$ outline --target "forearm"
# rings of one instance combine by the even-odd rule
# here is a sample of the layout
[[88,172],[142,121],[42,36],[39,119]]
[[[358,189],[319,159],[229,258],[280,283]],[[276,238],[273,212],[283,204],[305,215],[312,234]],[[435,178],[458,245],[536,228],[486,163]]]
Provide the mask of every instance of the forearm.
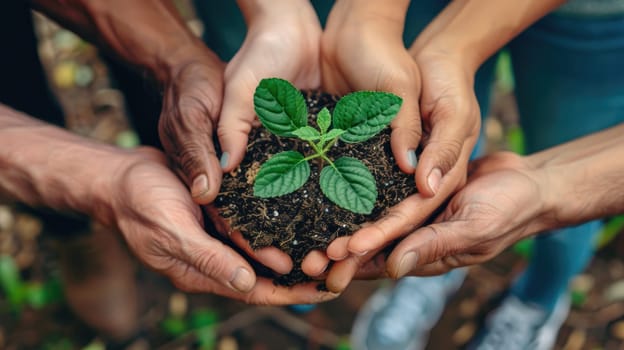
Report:
[[624,213],[624,144],[624,123],[619,126],[555,147],[528,157],[529,162],[535,168],[536,178],[544,195],[547,213],[545,226],[555,227],[572,225],[617,214]]
[[61,211],[79,212],[90,215],[103,222],[110,223],[110,212],[106,197],[106,193],[111,193],[108,181],[111,177],[104,174],[114,174],[116,168],[120,167],[125,157],[119,157],[122,151],[107,145],[92,142],[53,126],[40,122],[0,104],[0,193],[4,193],[15,199],[31,205],[48,207]]
[[414,55],[425,50],[435,50],[448,53],[458,53],[469,69],[475,71],[483,62],[517,35],[533,23],[565,2],[565,0],[530,0],[526,1],[496,0],[457,0],[451,2],[426,28],[415,41],[410,49]]
[[113,54],[122,60],[137,68],[145,71],[154,78],[160,81],[164,81],[189,60],[199,56],[212,53],[187,28],[170,1],[160,0],[29,0],[34,8],[42,12]]

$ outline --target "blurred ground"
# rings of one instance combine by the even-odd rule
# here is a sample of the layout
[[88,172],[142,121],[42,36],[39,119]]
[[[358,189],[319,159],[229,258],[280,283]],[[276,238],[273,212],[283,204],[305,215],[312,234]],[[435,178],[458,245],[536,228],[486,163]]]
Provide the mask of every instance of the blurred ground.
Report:
[[[347,349],[351,324],[359,308],[376,287],[390,281],[354,283],[339,299],[319,306],[308,313],[297,314],[286,308],[248,306],[212,295],[190,295],[176,291],[167,280],[141,268],[138,275],[143,301],[142,325],[144,331],[123,348],[135,350],[148,349]],[[97,336],[72,315],[62,299],[62,287],[58,281],[58,261],[55,247],[58,243],[45,234],[38,218],[24,212],[7,202],[0,202],[0,294],[0,349],[109,349],[114,347]],[[106,67],[99,58],[96,50],[68,32],[37,15],[37,26],[40,37],[40,53],[55,91],[65,111],[69,126],[74,132],[125,147],[134,146],[137,142],[126,121],[123,96],[111,86]],[[585,274],[576,279],[572,287],[574,307],[558,339],[558,349],[624,349],[624,240],[621,235],[601,248]],[[429,349],[458,349],[474,332],[490,298],[502,290],[525,264],[526,247],[520,245],[485,264],[471,268],[467,280],[432,333]],[[516,118],[513,96],[504,82],[497,90],[491,121],[486,124],[489,149],[509,148],[517,149]],[[182,0],[182,9],[192,28],[200,32],[200,27]]]

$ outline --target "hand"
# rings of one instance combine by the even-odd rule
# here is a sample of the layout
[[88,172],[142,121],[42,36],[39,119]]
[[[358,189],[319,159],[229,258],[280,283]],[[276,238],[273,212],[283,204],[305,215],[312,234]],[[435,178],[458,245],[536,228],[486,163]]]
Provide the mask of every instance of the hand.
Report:
[[176,173],[190,188],[193,199],[196,203],[205,204],[212,202],[217,195],[221,184],[222,172],[213,142],[213,133],[216,126],[223,94],[223,73],[224,65],[214,54],[199,43],[196,50],[190,50],[183,61],[165,78],[163,106],[159,122],[159,135],[165,151]]
[[317,16],[309,1],[293,0],[266,1],[262,0],[247,0],[238,2],[245,17],[248,27],[247,35],[242,46],[227,66],[225,72],[225,91],[219,124],[217,130],[220,144],[223,152],[222,161],[223,170],[227,172],[235,168],[242,160],[246,149],[249,132],[255,122],[255,113],[253,107],[253,95],[256,87],[261,79],[271,77],[279,77],[290,81],[300,89],[311,89],[318,88],[320,84],[320,73],[318,61],[321,29]]
[[352,268],[358,269],[356,278],[382,278],[387,277],[398,278],[408,275],[434,275],[443,273],[455,268],[484,262],[494,257],[513,243],[541,230],[553,222],[548,207],[543,183],[534,167],[527,159],[508,152],[499,152],[471,163],[471,174],[465,187],[455,194],[441,214],[436,217],[434,223],[417,229],[397,244],[386,259],[384,254],[368,253],[365,258],[351,259]]
[[[427,47],[421,50],[410,50],[409,54],[412,65],[417,66],[418,78],[413,88],[420,93],[420,103],[412,113],[407,100],[408,110],[404,110],[405,102],[401,112],[409,112],[408,118],[422,122],[423,133],[422,140],[423,151],[415,173],[419,193],[409,197],[393,208],[380,220],[359,230],[350,237],[338,239],[328,247],[328,256],[333,260],[344,260],[334,265],[328,276],[327,286],[333,291],[340,291],[346,286],[357,270],[379,251],[393,241],[409,234],[429,218],[436,209],[465,183],[467,163],[473,148],[478,138],[480,125],[480,112],[473,89],[474,72],[462,64],[461,58],[454,54],[441,52]],[[399,157],[394,146],[395,139],[405,137],[394,128],[393,133],[393,150],[398,161]],[[398,130],[417,130],[400,126]],[[391,57],[400,57],[397,52]],[[411,100],[418,102],[418,96]],[[375,52],[388,52],[382,49]],[[386,58],[389,63],[393,58]]]
[[112,215],[110,221],[118,227],[130,247],[141,261],[153,269],[169,277],[178,288],[191,292],[210,292],[255,304],[274,304],[315,303],[334,298],[335,294],[317,291],[315,285],[311,283],[290,288],[276,286],[269,279],[256,277],[252,268],[242,256],[204,231],[200,208],[193,201],[187,190],[174,174],[165,166],[163,154],[151,149],[145,149],[130,157],[115,169],[102,191],[111,194],[110,204]]
[[438,216],[433,224],[417,229],[395,247],[387,260],[387,270],[392,277],[397,278],[407,275],[427,275],[440,274],[454,268],[481,263],[493,258],[510,245],[534,233],[539,232],[545,223],[553,221],[549,214],[544,196],[548,192],[543,187],[544,182],[526,158],[507,152],[500,152],[471,163],[471,174],[466,186],[452,198],[445,210]]
[[[413,59],[404,47],[402,37],[404,21],[405,1],[381,2],[382,1],[362,2],[342,1],[336,3],[330,13],[322,39],[321,61],[323,89],[329,92],[341,95],[358,90],[373,90],[393,92],[403,98],[403,103],[398,115],[391,124],[392,130],[391,146],[398,164],[405,173],[413,173],[416,165],[416,152],[422,135],[418,101],[420,94],[420,73]],[[388,14],[378,12],[385,10],[392,11]]]

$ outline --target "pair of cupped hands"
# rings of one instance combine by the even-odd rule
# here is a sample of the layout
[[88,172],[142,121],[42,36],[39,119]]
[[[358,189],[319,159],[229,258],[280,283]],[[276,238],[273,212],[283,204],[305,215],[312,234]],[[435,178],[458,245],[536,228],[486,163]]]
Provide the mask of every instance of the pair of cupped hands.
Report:
[[[531,177],[526,174],[529,165],[521,158],[503,153],[471,164],[471,176],[467,183],[469,157],[479,135],[480,123],[479,109],[473,90],[475,68],[465,63],[460,53],[437,47],[434,40],[420,38],[408,49],[402,41],[404,14],[377,14],[351,6],[348,2],[336,2],[323,31],[310,2],[275,2],[271,11],[243,11],[249,29],[244,43],[230,62],[224,63],[202,44],[184,50],[189,59],[163,80],[164,96],[159,132],[167,157],[153,149],[138,149],[136,160],[121,173],[114,220],[131,248],[142,262],[169,277],[176,286],[189,292],[210,292],[255,304],[315,303],[335,298],[355,278],[376,278],[439,274],[453,268],[483,261],[497,254],[518,235],[517,221],[505,220],[520,204],[500,195],[510,191],[535,192]],[[278,77],[289,80],[300,89],[320,89],[337,95],[359,90],[391,91],[404,99],[400,112],[392,123],[391,146],[398,165],[405,173],[413,173],[418,192],[388,210],[380,220],[369,223],[349,237],[338,238],[323,252],[313,251],[305,259],[301,267],[310,276],[324,280],[329,291],[319,291],[315,282],[288,287],[275,286],[270,279],[257,276],[249,263],[232,248],[205,232],[202,212],[217,196],[223,174],[234,169],[243,159],[250,129],[256,125],[252,95],[258,82],[265,77]],[[256,260],[278,273],[287,273],[293,268],[291,259],[275,247],[253,251],[239,232],[226,237]],[[215,135],[223,152],[218,156],[213,143]],[[390,254],[383,249],[392,243],[397,243]],[[444,204],[446,209],[433,218],[433,213]],[[415,150],[421,146],[423,151],[416,160]],[[427,219],[434,223],[423,227]]]

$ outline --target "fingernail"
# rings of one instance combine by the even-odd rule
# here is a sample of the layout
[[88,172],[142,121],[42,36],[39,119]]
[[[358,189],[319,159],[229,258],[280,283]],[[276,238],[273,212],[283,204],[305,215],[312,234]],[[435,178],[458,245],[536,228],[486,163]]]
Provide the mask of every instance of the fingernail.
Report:
[[407,253],[401,258],[397,274],[397,278],[400,278],[408,274],[413,268],[417,262],[418,260],[418,253],[412,251]]
[[228,152],[224,152],[221,156],[220,160],[220,164],[221,168],[223,168],[227,167],[229,160],[229,154]]
[[442,175],[442,171],[438,168],[434,168],[430,173],[427,179],[428,184],[430,188],[434,194],[437,193],[441,181]]
[[417,158],[415,150],[408,150],[407,153],[407,159],[409,164],[412,168],[416,168],[417,164]]
[[253,278],[250,272],[243,268],[238,268],[235,273],[230,283],[237,291],[242,292],[248,292],[253,286]]
[[199,197],[206,193],[209,189],[208,184],[208,180],[207,175],[204,174],[197,176],[194,180],[191,187],[191,193],[193,197]]
[[359,252],[354,252],[353,254],[359,257],[366,255],[369,251],[367,250]]

